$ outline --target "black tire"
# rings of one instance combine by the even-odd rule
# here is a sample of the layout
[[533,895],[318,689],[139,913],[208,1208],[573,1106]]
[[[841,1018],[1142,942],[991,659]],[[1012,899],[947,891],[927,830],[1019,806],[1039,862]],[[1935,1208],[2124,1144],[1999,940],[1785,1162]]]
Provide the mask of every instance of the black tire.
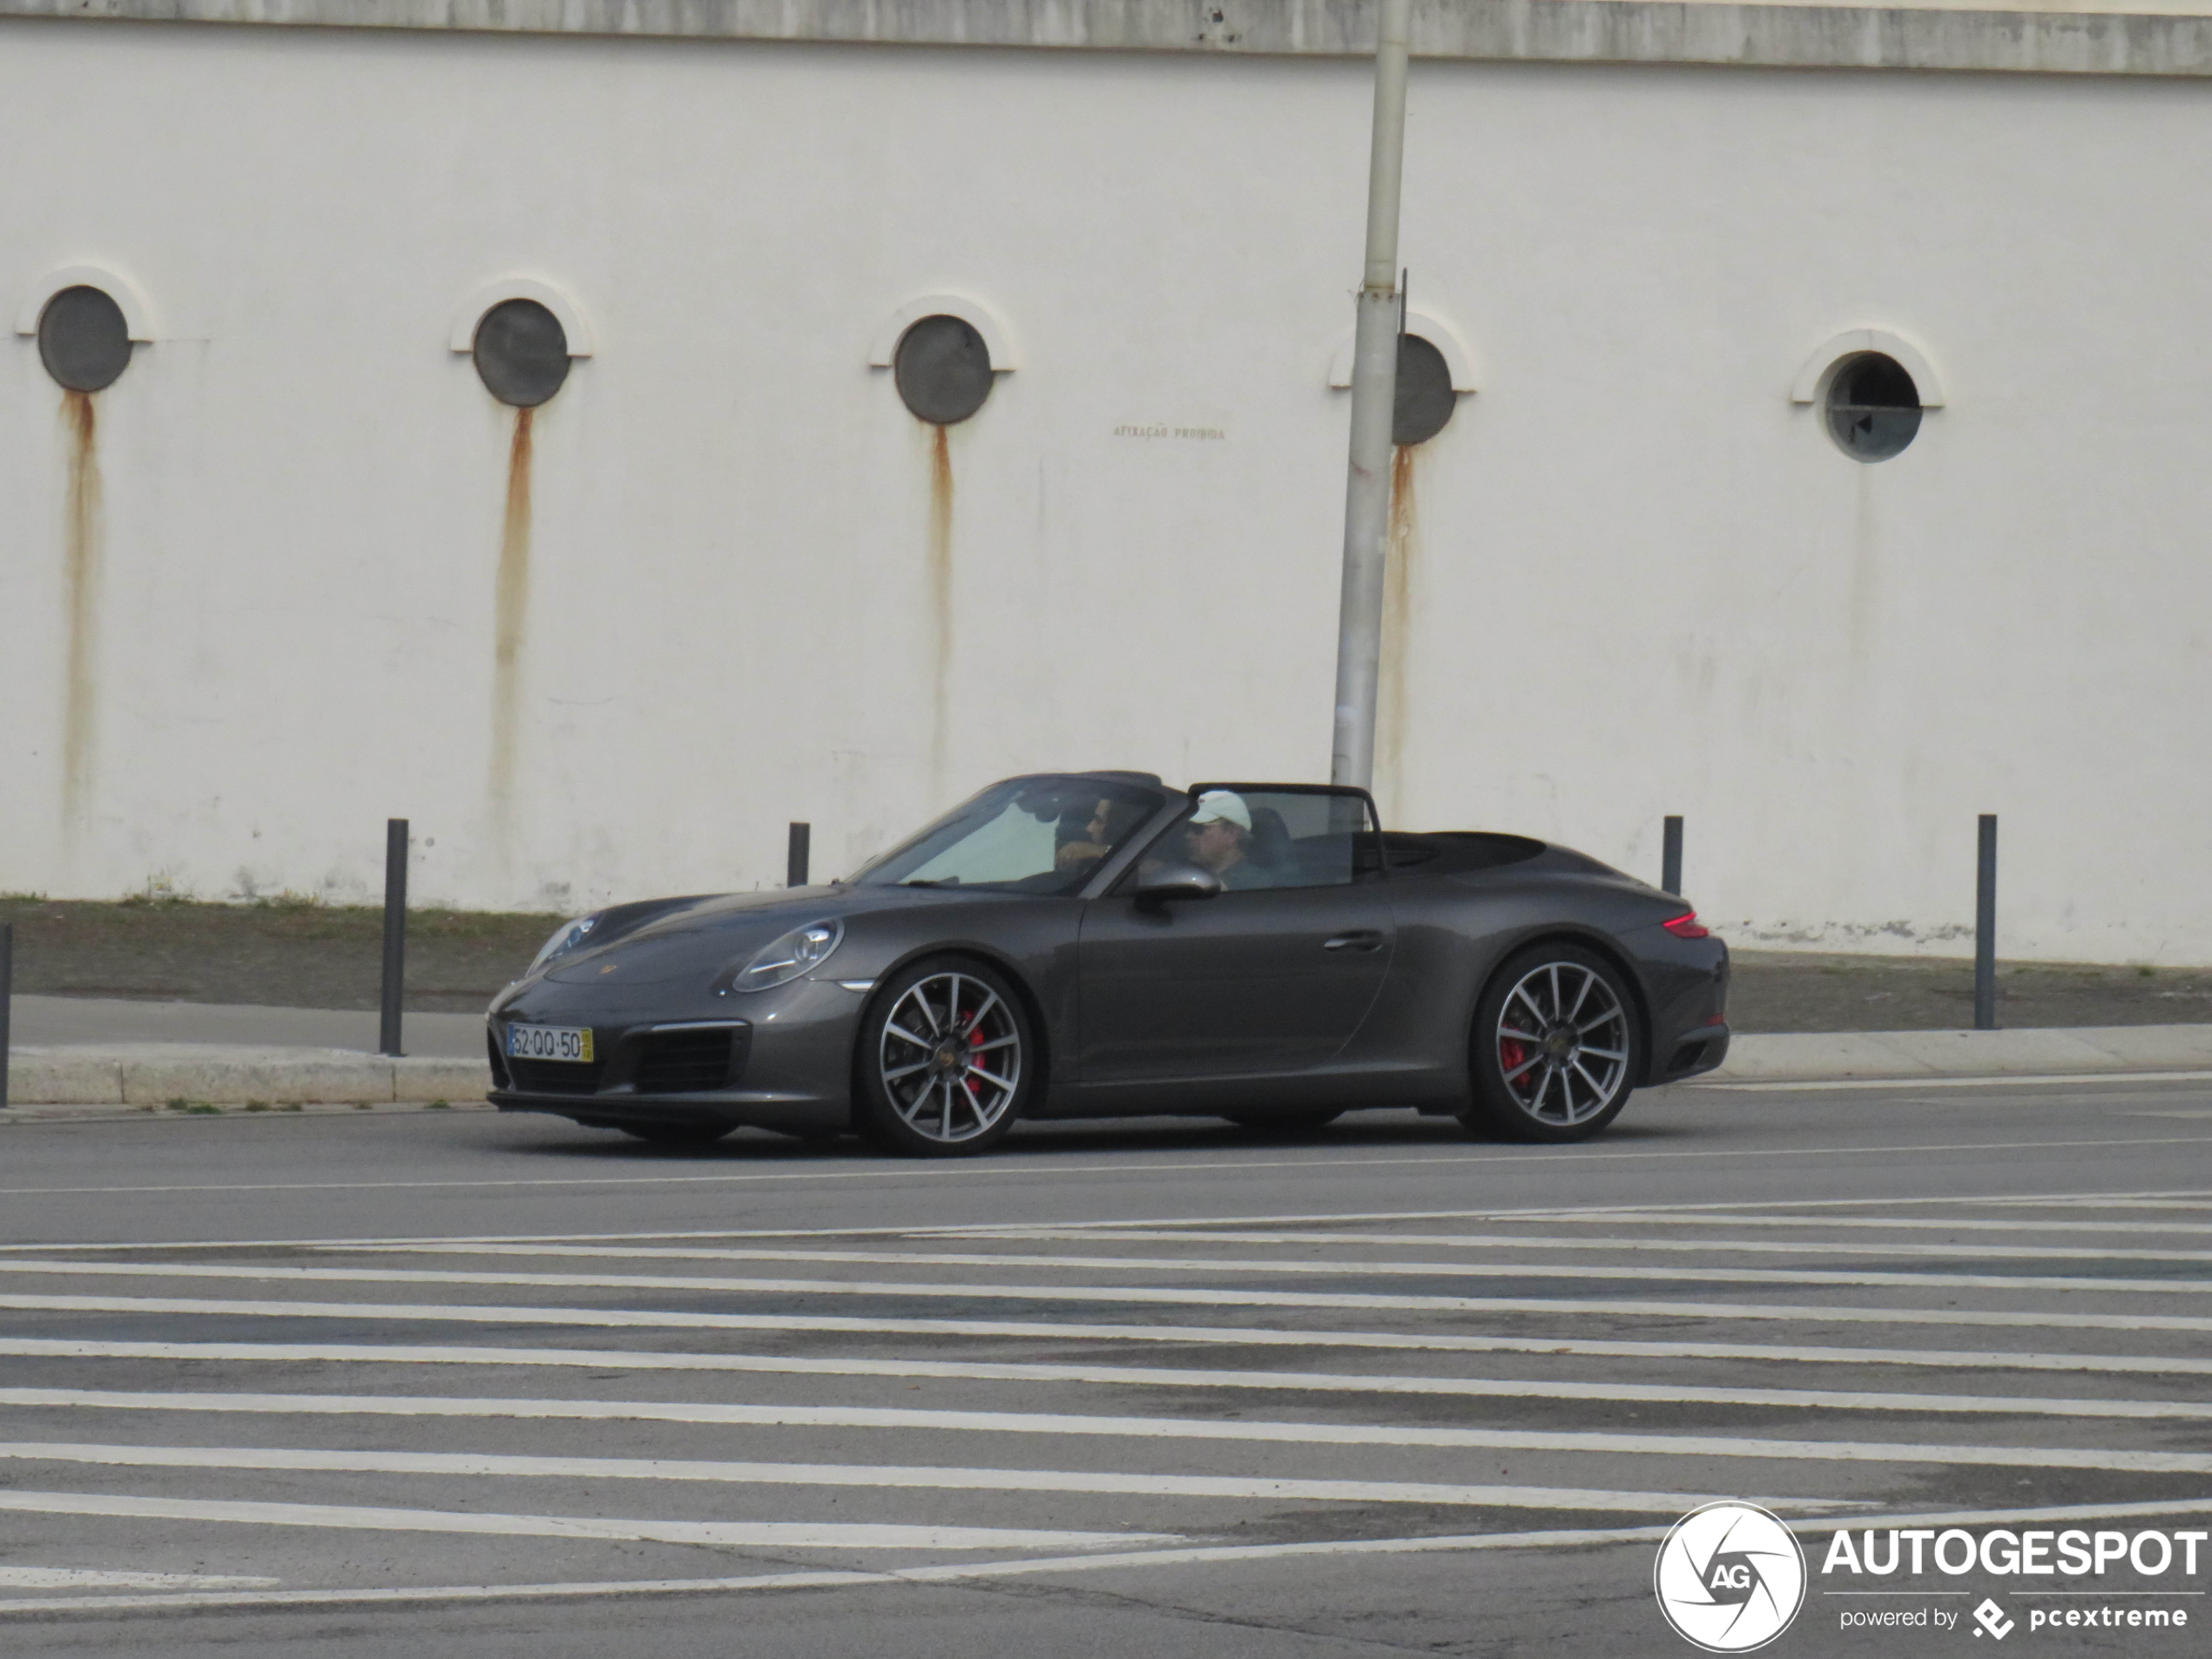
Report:
[[1340,1118],[1347,1109],[1305,1108],[1273,1112],[1251,1111],[1223,1113],[1226,1121],[1250,1130],[1289,1132],[1318,1130]]
[[1038,1052],[1026,1008],[1011,983],[1001,971],[969,958],[941,956],[913,963],[878,988],[863,1019],[855,1052],[853,1081],[857,1128],[884,1149],[914,1157],[968,1156],[994,1147],[1009,1133],[1034,1092]]
[[671,1147],[692,1147],[706,1145],[720,1140],[734,1131],[736,1125],[711,1123],[644,1122],[623,1122],[612,1125],[625,1134],[655,1145]]
[[1593,949],[1564,941],[1537,944],[1514,954],[1497,971],[1478,1003],[1471,1038],[1472,1103],[1461,1120],[1471,1130],[1525,1142],[1562,1143],[1581,1141],[1599,1133],[1618,1116],[1644,1069],[1644,1041],[1637,1006],[1621,969]]

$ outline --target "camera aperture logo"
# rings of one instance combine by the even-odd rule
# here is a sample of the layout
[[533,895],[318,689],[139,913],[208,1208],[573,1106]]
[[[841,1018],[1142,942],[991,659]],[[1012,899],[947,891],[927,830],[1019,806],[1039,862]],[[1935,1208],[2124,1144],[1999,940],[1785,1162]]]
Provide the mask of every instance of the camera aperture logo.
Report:
[[1768,1644],[1789,1628],[1806,1598],[1807,1567],[1801,1548],[1787,1526],[1764,1508],[1737,1501],[1718,1501],[1695,1509],[1675,1523],[1660,1547],[1654,1573],[1655,1594],[1663,1614],[1676,1633],[1701,1649],[1716,1653],[1746,1653]]

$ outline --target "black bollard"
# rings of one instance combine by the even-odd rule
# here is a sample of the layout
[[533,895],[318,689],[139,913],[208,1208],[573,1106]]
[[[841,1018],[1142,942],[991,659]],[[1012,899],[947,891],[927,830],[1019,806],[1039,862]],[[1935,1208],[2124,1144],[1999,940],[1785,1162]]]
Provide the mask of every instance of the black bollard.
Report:
[[0,922],[0,1109],[4,1109],[9,1103],[9,1059],[10,1045],[10,1013],[11,1009],[13,926],[11,922]]
[[1977,900],[1974,983],[1974,1019],[1977,1030],[1996,1029],[1996,981],[1995,952],[1998,815],[1985,813],[1979,818]]
[[807,822],[793,821],[789,824],[787,851],[787,887],[796,888],[809,885],[811,826]]
[[1683,860],[1683,818],[1679,815],[1668,815],[1663,819],[1662,889],[1678,897],[1683,890],[1682,866]]
[[402,1022],[408,862],[409,846],[408,820],[388,819],[379,1054],[397,1058],[402,1055]]

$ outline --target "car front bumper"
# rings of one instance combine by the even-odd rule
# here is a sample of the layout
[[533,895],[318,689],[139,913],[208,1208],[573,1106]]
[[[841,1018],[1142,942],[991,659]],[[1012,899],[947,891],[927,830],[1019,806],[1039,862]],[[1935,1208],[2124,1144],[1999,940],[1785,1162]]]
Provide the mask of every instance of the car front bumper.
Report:
[[[718,996],[683,988],[637,986],[616,995],[599,987],[536,981],[501,997],[488,1017],[487,1042],[494,1083],[488,1098],[499,1109],[550,1113],[593,1124],[717,1123],[806,1132],[841,1130],[850,1125],[853,1047],[867,993],[834,980],[809,978],[760,994]],[[507,1028],[515,1022],[590,1028],[595,1058],[590,1062],[509,1059],[505,1053]]]

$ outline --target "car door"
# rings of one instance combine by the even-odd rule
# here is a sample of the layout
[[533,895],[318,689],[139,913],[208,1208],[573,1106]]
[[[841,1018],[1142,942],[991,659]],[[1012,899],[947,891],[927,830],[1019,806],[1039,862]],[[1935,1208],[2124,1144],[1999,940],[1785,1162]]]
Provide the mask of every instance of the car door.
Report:
[[[1086,905],[1078,948],[1078,1074],[1083,1087],[1282,1076],[1323,1067],[1350,1042],[1373,1003],[1387,969],[1394,941],[1393,916],[1383,886],[1372,806],[1362,792],[1298,786],[1209,786],[1193,791],[1193,808],[1157,840],[1116,890]],[[1231,866],[1218,897],[1162,903],[1131,897],[1142,871],[1184,851],[1194,811],[1225,794],[1248,820],[1243,874]]]

